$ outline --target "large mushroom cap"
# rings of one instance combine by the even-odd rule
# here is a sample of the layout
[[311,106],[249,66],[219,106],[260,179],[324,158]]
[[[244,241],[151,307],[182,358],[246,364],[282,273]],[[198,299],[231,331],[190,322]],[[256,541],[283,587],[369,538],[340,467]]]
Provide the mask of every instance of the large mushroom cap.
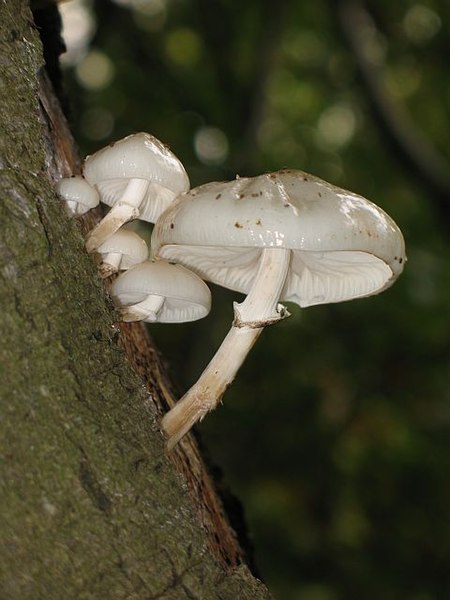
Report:
[[193,321],[204,317],[209,313],[211,304],[211,296],[209,288],[197,275],[180,265],[171,264],[165,261],[146,261],[131,268],[123,273],[113,282],[110,293],[115,303],[119,306],[130,306],[144,301],[149,295],[162,296],[165,300],[158,314],[158,322],[172,323]]
[[189,179],[183,166],[177,157],[165,145],[152,135],[143,132],[139,132],[128,136],[102,149],[86,158],[83,170],[84,176],[89,183],[96,186],[101,196],[101,201],[110,206],[120,199],[130,179],[141,179],[149,181],[150,185],[146,195],[140,206],[140,218],[153,222],[178,194],[189,189]]
[[265,247],[287,248],[293,251],[290,271],[280,300],[291,301],[303,306],[347,300],[380,292],[391,284],[403,269],[405,258],[404,240],[398,227],[388,215],[373,203],[358,195],[336,187],[318,178],[297,170],[285,170],[252,178],[239,178],[231,182],[208,183],[180,196],[160,217],[152,237],[152,247],[154,256],[176,261],[192,269],[205,279],[246,294],[250,289],[258,265],[261,249]]

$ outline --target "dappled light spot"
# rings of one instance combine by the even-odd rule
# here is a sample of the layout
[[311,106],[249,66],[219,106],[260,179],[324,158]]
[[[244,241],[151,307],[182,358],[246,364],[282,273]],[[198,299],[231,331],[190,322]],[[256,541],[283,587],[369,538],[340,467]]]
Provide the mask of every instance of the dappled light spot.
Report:
[[405,33],[410,40],[418,44],[422,44],[427,42],[433,38],[441,28],[442,21],[438,14],[430,8],[422,4],[414,4],[407,12],[403,21],[403,26]]
[[178,66],[191,67],[195,65],[200,58],[202,51],[202,41],[196,32],[186,27],[180,27],[167,34],[166,39],[165,48],[166,54],[170,61]]
[[106,54],[98,50],[92,50],[76,68],[77,79],[83,87],[93,90],[99,90],[108,86],[111,82],[114,76],[114,67],[112,62]]
[[63,29],[62,33],[66,48],[66,52],[61,57],[61,63],[65,66],[72,66],[78,63],[86,53],[89,44],[95,31],[95,22],[90,9],[84,0],[74,0],[71,2],[61,3],[59,7],[63,25]]
[[107,138],[111,133],[113,129],[115,120],[111,112],[103,107],[93,107],[83,112],[80,123],[82,133],[89,139],[95,141],[99,141]]
[[214,127],[202,127],[196,131],[194,139],[194,149],[200,161],[205,164],[220,164],[224,162],[228,155],[228,139],[223,131]]
[[356,117],[352,108],[346,104],[336,104],[326,109],[320,116],[317,127],[317,140],[320,145],[326,148],[339,148],[344,146],[349,143],[355,133],[356,125]]

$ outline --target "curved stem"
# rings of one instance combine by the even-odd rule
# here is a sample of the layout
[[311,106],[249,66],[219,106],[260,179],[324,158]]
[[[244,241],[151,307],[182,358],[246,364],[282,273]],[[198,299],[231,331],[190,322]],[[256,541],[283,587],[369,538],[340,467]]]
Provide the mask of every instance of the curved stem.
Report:
[[148,295],[145,300],[139,303],[121,308],[121,314],[122,320],[128,322],[144,320],[148,322],[153,322],[157,321],[158,313],[164,304],[165,298],[164,296],[156,295]]
[[207,413],[215,408],[220,401],[226,389],[231,383],[250,350],[263,330],[263,328],[238,328],[233,326],[225,338],[216,354],[199,379],[168,413],[163,417],[161,425],[168,438],[167,449],[172,449],[197,421],[201,421]]
[[148,180],[134,178],[130,179],[120,199],[111,209],[98,225],[89,233],[86,239],[86,248],[89,253],[96,251],[99,246],[105,241],[123,225],[129,221],[139,217],[139,207],[147,191],[149,184]]
[[279,301],[285,283],[291,260],[291,251],[283,248],[264,248],[262,251],[257,273],[251,289],[243,303],[234,303],[235,319],[234,325],[240,327],[246,325],[250,327],[263,327],[278,321],[290,315]]
[[278,303],[290,265],[291,251],[277,248],[263,249],[257,274],[251,290],[243,303],[234,305],[235,311],[235,319],[232,327],[214,356],[198,380],[169,412],[162,419],[161,425],[168,438],[167,445],[170,450],[187,433],[196,422],[203,419],[206,414],[217,406],[227,388],[233,381],[240,367],[265,326],[280,320],[288,316],[288,312],[280,309]]

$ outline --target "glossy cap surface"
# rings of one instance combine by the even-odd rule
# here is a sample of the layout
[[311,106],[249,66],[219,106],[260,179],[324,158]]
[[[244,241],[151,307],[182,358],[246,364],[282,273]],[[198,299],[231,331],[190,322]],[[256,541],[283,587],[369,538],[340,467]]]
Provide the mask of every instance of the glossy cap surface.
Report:
[[164,303],[158,314],[158,322],[171,323],[193,321],[204,317],[209,313],[211,304],[211,296],[209,288],[197,275],[180,265],[171,264],[165,261],[146,261],[135,266],[121,274],[113,283],[110,293],[117,306],[129,306],[144,301],[148,295],[159,295],[165,298]]
[[130,179],[142,179],[150,182],[149,188],[141,204],[140,210],[142,219],[154,222],[159,215],[174,199],[178,194],[189,189],[189,180],[186,172],[181,162],[161,141],[148,133],[140,132],[128,136],[102,149],[86,158],[83,170],[86,180],[97,187],[102,202],[112,207],[121,197]]
[[127,269],[136,264],[147,260],[148,256],[148,248],[146,243],[138,234],[133,231],[124,229],[119,229],[98,247],[97,251],[102,255],[113,254],[122,254],[121,265],[120,269]]
[[195,188],[180,196],[164,213],[156,225],[152,238],[152,250],[155,256],[177,261],[192,269],[205,279],[244,293],[250,290],[258,265],[261,248],[286,248],[292,250],[291,268],[280,300],[292,301],[302,306],[347,300],[379,292],[388,287],[403,270],[405,255],[403,236],[395,223],[383,210],[361,196],[334,186],[314,176],[295,170],[285,170],[252,178],[240,178],[230,182],[216,182]]

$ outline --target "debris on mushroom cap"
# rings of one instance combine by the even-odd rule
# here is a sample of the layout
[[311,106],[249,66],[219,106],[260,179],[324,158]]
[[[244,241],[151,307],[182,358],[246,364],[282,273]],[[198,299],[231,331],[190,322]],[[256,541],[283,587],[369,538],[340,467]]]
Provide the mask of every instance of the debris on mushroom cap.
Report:
[[290,272],[280,300],[292,301],[302,306],[341,301],[377,293],[390,286],[402,271],[406,260],[403,236],[395,223],[384,211],[368,200],[354,193],[336,187],[316,177],[297,170],[286,170],[251,178],[240,178],[234,181],[208,183],[179,196],[163,214],[155,227],[152,237],[153,256],[176,261],[192,269],[204,279],[241,292],[249,292],[263,247],[286,248],[293,250]]
[[287,312],[278,300],[290,300],[302,306],[346,300],[379,292],[390,284],[402,270],[404,259],[404,242],[398,227],[383,211],[367,200],[299,171],[281,171],[253,178],[240,178],[233,182],[207,184],[180,196],[160,217],[153,232],[152,249],[154,257],[176,260],[191,268],[204,278],[248,294],[243,302],[234,304],[235,317],[231,328],[218,350],[197,381],[162,419],[161,426],[167,437],[167,448],[172,448],[189,430],[192,426],[217,406],[264,327],[286,318]]
[[148,259],[148,248],[146,242],[138,234],[133,231],[125,229],[119,229],[98,247],[97,251],[102,255],[102,262],[99,268],[100,274],[103,278],[107,277],[120,270],[126,270],[135,265]]
[[170,204],[177,195],[189,189],[189,180],[186,172],[181,162],[165,145],[156,138],[148,133],[140,132],[128,136],[110,145],[87,157],[84,164],[84,175],[91,185],[95,185],[99,191],[102,202],[111,206],[120,200],[130,179],[141,179],[149,182],[149,187],[140,205],[140,218],[147,221],[154,222],[162,211]]
[[56,191],[66,202],[70,214],[82,215],[99,204],[100,200],[97,190],[90,185],[83,177],[77,175],[59,180],[56,184]]
[[211,304],[211,295],[208,286],[195,274],[181,265],[169,263],[165,261],[145,261],[131,268],[118,276],[112,285],[110,293],[117,307],[129,307],[144,302],[149,295],[163,297],[164,301],[157,315],[157,322],[173,323],[193,321],[204,317],[209,313]]

